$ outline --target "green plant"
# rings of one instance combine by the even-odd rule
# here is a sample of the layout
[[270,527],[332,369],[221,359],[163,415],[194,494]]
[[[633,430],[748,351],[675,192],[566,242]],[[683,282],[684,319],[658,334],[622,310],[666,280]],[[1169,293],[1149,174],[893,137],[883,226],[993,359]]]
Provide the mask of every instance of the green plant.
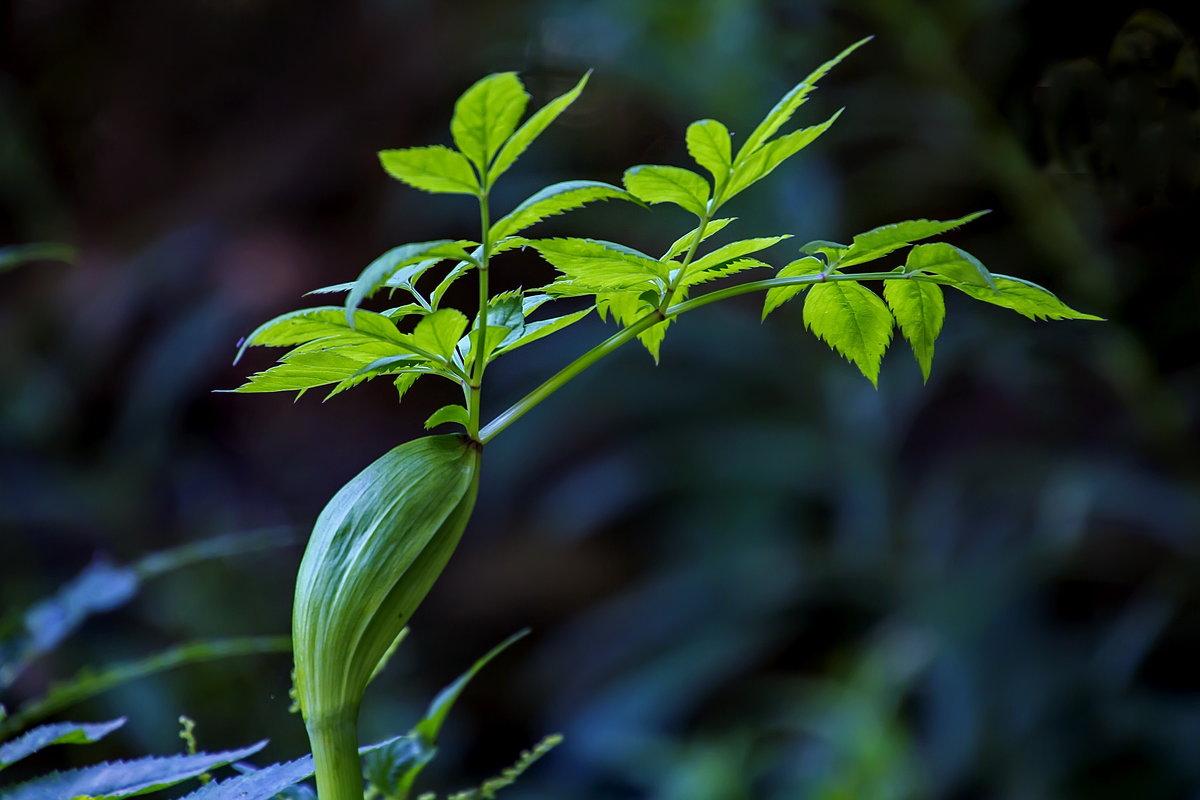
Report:
[[[753,269],[771,269],[757,255],[791,237],[785,234],[737,240],[701,253],[703,244],[735,220],[717,215],[725,205],[827,131],[839,115],[812,126],[780,134],[823,75],[864,42],[860,41],[814,71],[781,99],[735,152],[728,128],[717,120],[700,120],[686,129],[687,150],[712,180],[688,168],[640,165],[625,171],[623,188],[595,181],[570,181],[546,187],[496,219],[490,200],[492,188],[530,144],[579,96],[589,76],[521,123],[529,97],[514,72],[490,75],[469,88],[456,103],[450,128],[455,148],[440,145],[383,151],[381,163],[390,175],[421,191],[472,196],[479,206],[480,240],[436,240],[394,247],[370,264],[355,281],[316,291],[347,294],[343,305],[301,309],[273,319],[251,333],[241,346],[291,347],[277,365],[253,375],[237,392],[303,391],[328,385],[330,396],[385,375],[403,396],[422,375],[436,376],[460,386],[464,401],[435,411],[425,426],[458,425],[463,432],[413,440],[384,454],[337,493],[318,519],[298,577],[293,623],[297,691],[313,748],[321,800],[357,800],[362,790],[355,731],[362,692],[456,547],[474,505],[483,446],[595,362],[637,337],[656,360],[668,328],[681,314],[748,292],[765,292],[762,316],[804,294],[804,324],[876,384],[881,360],[898,325],[926,379],[944,318],[943,286],[1035,319],[1099,319],[1067,307],[1047,290],[1018,278],[992,274],[976,257],[946,242],[921,243],[977,218],[983,211],[950,221],[914,220],[874,228],[844,244],[814,240],[766,279],[749,281],[691,296],[699,286]],[[671,203],[694,215],[697,221],[657,258],[623,244],[594,238],[528,239],[523,233],[541,220],[596,201],[617,199],[641,205]],[[593,311],[620,324],[620,330],[573,361],[485,424],[482,409],[485,370],[495,359],[583,319]],[[535,291],[489,292],[489,275],[497,255],[525,246],[534,249],[558,272],[553,281]],[[468,313],[442,304],[449,286],[473,272],[477,281],[477,305]],[[362,302],[385,290],[402,295],[404,303],[379,312],[363,309]],[[542,306],[566,297],[585,304],[562,315],[534,318]],[[909,247],[902,265],[871,271],[864,267]],[[423,277],[447,261],[451,265],[428,292]],[[863,284],[881,281],[882,297]]]

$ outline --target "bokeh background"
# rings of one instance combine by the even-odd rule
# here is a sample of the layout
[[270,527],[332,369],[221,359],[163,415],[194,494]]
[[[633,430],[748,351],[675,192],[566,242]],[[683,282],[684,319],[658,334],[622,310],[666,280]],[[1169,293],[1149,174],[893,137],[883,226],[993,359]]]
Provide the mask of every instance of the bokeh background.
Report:
[[[877,37],[829,76],[800,116],[809,125],[846,106],[833,131],[735,203],[739,234],[841,239],[884,222],[995,210],[950,238],[993,268],[1051,286],[1071,305],[1109,318],[1109,323],[1033,323],[1004,310],[953,299],[928,386],[902,344],[886,357],[878,391],[803,330],[798,303],[760,325],[755,299],[707,308],[672,328],[660,366],[632,346],[586,374],[488,447],[481,500],[465,541],[364,710],[365,739],[404,732],[434,692],[498,640],[527,625],[534,633],[487,670],[466,694],[423,786],[445,792],[494,773],[546,732],[563,731],[567,742],[505,796],[580,800],[1200,798],[1200,263],[1195,242],[1200,200],[1200,5],[1184,2],[1139,6],[1010,0],[385,2],[16,0],[0,9],[0,243],[64,241],[80,249],[77,264],[31,264],[0,275],[0,600],[9,614],[50,593],[100,555],[125,564],[149,553],[222,534],[281,527],[302,537],[327,497],[373,458],[412,435],[449,393],[421,386],[400,407],[386,382],[333,398],[216,394],[271,362],[267,352],[232,367],[235,342],[262,320],[300,305],[303,291],[349,279],[384,249],[405,242],[473,235],[477,214],[468,199],[418,194],[384,176],[373,154],[383,148],[445,142],[453,98],[485,72],[517,68],[539,104],[595,69],[585,96],[535,145],[497,192],[502,205],[562,178],[614,181],[632,163],[688,163],[681,136],[688,121],[714,116],[744,135],[787,87],[853,40]],[[133,658],[191,638],[286,632],[297,545],[197,565],[149,581],[133,603],[99,618],[27,672],[3,699],[11,709],[82,667]],[[55,754],[34,767],[178,749],[176,716],[194,716],[201,745],[219,749],[269,736],[274,759],[304,752],[302,724],[287,712],[288,659],[269,654],[188,667],[110,691],[65,714],[72,719],[131,718],[105,745]],[[594,235],[660,251],[688,226],[685,216],[607,204],[544,225],[545,233]],[[497,362],[489,407],[496,412],[605,333],[596,321]],[[517,253],[495,271],[508,287],[546,282],[549,268]]]

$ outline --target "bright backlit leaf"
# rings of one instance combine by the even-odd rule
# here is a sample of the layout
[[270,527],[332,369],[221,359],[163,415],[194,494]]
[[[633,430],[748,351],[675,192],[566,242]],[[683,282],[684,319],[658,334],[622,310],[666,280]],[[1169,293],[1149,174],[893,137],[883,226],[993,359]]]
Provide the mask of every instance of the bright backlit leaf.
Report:
[[924,378],[927,382],[930,375],[935,341],[941,330],[945,315],[944,299],[940,286],[931,282],[906,279],[884,281],[883,295],[905,339],[909,342]]
[[1033,320],[1050,319],[1071,319],[1103,321],[1101,317],[1076,311],[1065,304],[1048,290],[1034,283],[1016,277],[995,275],[993,278],[996,289],[955,283],[954,287],[978,300],[1013,310]]
[[830,281],[813,285],[806,296],[803,315],[805,324],[812,332],[857,366],[873,385],[877,385],[881,359],[891,340],[894,322],[891,312],[877,294],[853,281]]
[[977,258],[963,250],[947,243],[938,242],[914,246],[909,252],[905,266],[910,271],[919,271],[942,276],[959,283],[991,288],[995,285],[990,272]]
[[708,170],[713,176],[718,185],[728,177],[732,161],[730,133],[724,124],[715,120],[707,119],[694,122],[688,127],[686,134],[686,143],[688,151],[696,163]]
[[382,166],[389,175],[417,189],[433,193],[444,193],[477,195],[480,190],[477,179],[469,161],[463,154],[441,145],[379,151],[378,155]]
[[710,194],[709,182],[698,174],[684,168],[655,165],[639,165],[631,168],[625,172],[623,180],[628,191],[640,200],[653,204],[667,202],[675,204],[700,217],[705,214]]
[[[770,288],[766,293],[761,319],[765,320],[770,313],[805,290],[811,284],[803,283]],[[792,262],[780,269],[776,277],[785,278],[805,276],[819,273],[827,266],[819,258],[807,257]]]
[[578,208],[590,202],[617,198],[630,200],[634,199],[624,190],[603,182],[578,180],[559,183],[546,187],[525,200],[492,226],[490,234],[491,241],[497,241],[521,231],[548,217]]
[[488,183],[494,183],[499,176],[505,172],[528,147],[581,93],[590,75],[590,71],[569,91],[552,101],[532,115],[504,144],[497,155],[488,172]]

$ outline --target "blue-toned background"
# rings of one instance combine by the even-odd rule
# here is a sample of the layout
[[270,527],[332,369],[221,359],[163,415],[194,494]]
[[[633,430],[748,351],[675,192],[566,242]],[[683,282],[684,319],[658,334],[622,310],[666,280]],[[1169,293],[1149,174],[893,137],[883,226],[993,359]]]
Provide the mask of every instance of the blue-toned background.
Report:
[[[1200,9],[1183,1],[1146,8],[1009,0],[383,2],[332,3],[243,0],[17,2],[0,13],[0,243],[67,241],[82,252],[77,264],[30,264],[0,276],[0,605],[11,613],[50,593],[101,553],[119,562],[214,535],[283,525],[302,537],[328,496],[378,454],[412,435],[452,390],[421,385],[400,407],[386,382],[333,398],[215,394],[271,362],[266,352],[231,367],[235,341],[264,319],[300,305],[303,291],[349,279],[394,244],[475,234],[471,201],[410,191],[378,169],[377,149],[446,142],[453,98],[485,72],[518,69],[539,104],[596,69],[585,94],[496,190],[502,206],[563,178],[618,179],[632,163],[688,163],[681,136],[690,120],[715,116],[743,137],[786,89],[854,39],[877,37],[829,76],[799,117],[809,125],[847,107],[831,132],[732,205],[739,234],[842,239],[885,222],[995,210],[950,238],[994,269],[1051,286],[1066,302],[1111,321],[1035,323],[999,308],[952,300],[928,386],[902,342],[886,357],[878,391],[803,329],[797,303],[760,325],[755,298],[704,309],[671,328],[661,366],[633,346],[587,373],[489,446],[480,503],[461,549],[414,621],[412,635],[364,709],[364,738],[403,733],[433,693],[497,641],[527,624],[535,631],[473,683],[422,786],[445,792],[496,772],[546,732],[563,731],[567,742],[506,795],[516,800],[877,800],[1200,799],[1200,261],[1195,243],[1200,200]],[[137,657],[182,640],[286,631],[299,546],[175,570],[41,660],[2,699],[11,709],[84,666]],[[68,711],[68,719],[131,718],[105,745],[52,755],[31,768],[178,749],[176,717],[193,715],[203,747],[234,747],[269,735],[273,759],[303,752],[303,725],[287,711],[288,659],[274,654],[194,666],[128,685]],[[686,215],[608,203],[545,224],[545,234],[594,235],[660,251],[689,226]],[[498,361],[487,407],[495,412],[606,334],[597,321]],[[503,287],[540,285],[551,273],[529,254],[496,263]],[[777,264],[793,258],[787,242],[768,253]]]

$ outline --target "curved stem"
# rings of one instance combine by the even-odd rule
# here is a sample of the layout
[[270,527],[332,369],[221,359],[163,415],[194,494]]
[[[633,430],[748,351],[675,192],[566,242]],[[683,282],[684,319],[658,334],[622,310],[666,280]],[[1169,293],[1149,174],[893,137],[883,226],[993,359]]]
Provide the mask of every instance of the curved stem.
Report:
[[923,279],[911,273],[873,272],[867,273],[826,275],[822,273],[800,276],[768,279],[746,283],[711,292],[696,298],[671,306],[665,310],[655,309],[583,354],[503,412],[480,430],[478,441],[485,444],[572,379],[592,365],[654,325],[717,301],[752,292],[784,287],[824,282],[899,279]]

